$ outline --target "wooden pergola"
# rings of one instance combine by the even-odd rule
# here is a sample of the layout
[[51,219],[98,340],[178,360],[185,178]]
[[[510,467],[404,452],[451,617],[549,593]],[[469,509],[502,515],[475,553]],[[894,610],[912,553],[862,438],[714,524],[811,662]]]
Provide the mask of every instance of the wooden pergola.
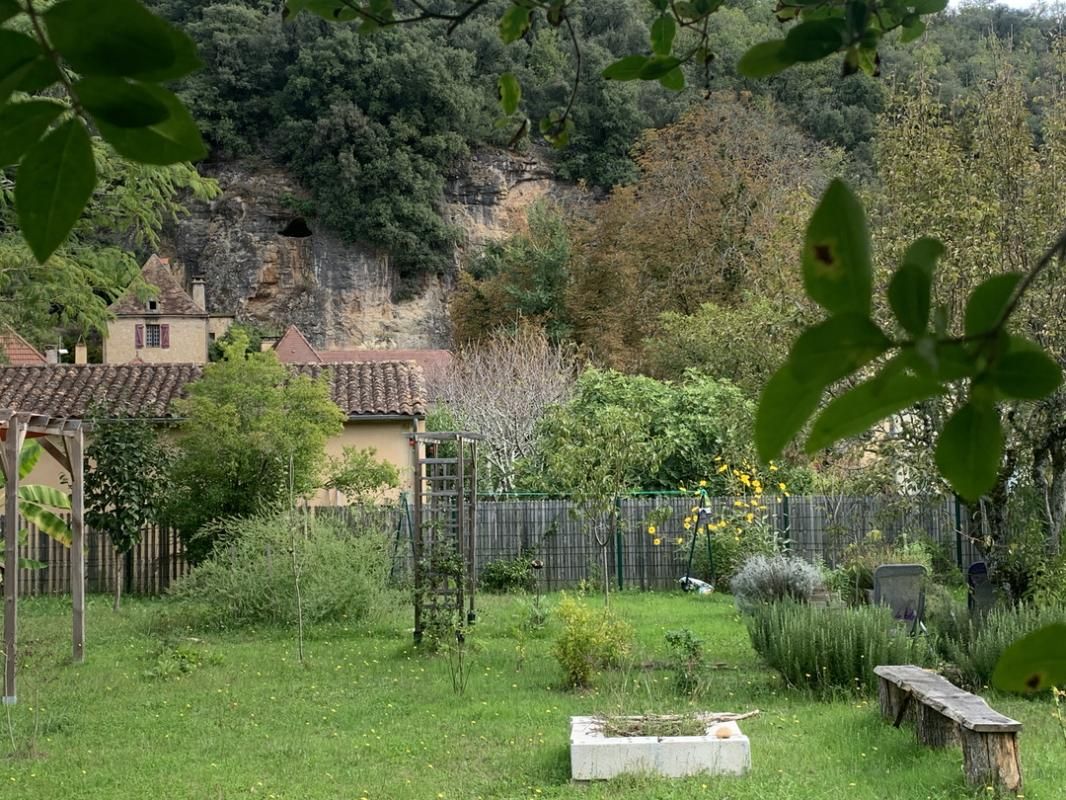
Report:
[[0,466],[5,478],[4,531],[5,543],[4,608],[4,641],[5,667],[3,705],[15,705],[16,699],[17,611],[19,570],[18,566],[19,472],[20,453],[26,438],[37,439],[41,445],[69,474],[71,481],[71,527],[72,531],[71,558],[71,585],[73,612],[73,658],[76,663],[84,660],[85,608],[84,467],[85,427],[82,420],[61,418],[0,408]]

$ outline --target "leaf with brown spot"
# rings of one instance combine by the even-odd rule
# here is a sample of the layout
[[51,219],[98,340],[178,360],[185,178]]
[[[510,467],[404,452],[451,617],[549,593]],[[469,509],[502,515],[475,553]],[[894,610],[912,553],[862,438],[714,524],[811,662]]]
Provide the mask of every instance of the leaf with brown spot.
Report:
[[869,315],[871,306],[872,280],[871,245],[864,211],[858,199],[842,181],[834,180],[826,190],[808,225],[802,261],[804,283],[808,296],[832,314],[851,312]]

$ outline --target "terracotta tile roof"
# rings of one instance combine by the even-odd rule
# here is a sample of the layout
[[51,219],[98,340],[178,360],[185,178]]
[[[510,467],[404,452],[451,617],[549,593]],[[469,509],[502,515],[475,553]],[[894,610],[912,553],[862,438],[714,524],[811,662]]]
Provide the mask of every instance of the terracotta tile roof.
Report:
[[377,361],[416,361],[425,373],[446,369],[451,365],[453,358],[451,351],[436,349],[360,349],[356,350],[320,351],[317,354],[323,363]]
[[0,407],[66,418],[84,418],[95,404],[110,416],[119,417],[138,415],[154,418],[165,418],[171,416],[170,406],[173,400],[181,396],[186,385],[201,376],[200,366],[183,364],[139,365],[93,365],[16,366],[0,367]]
[[173,276],[168,268],[157,255],[151,255],[142,268],[142,276],[145,282],[158,290],[154,298],[157,303],[157,310],[152,312],[147,311],[146,302],[138,297],[137,293],[133,288],[111,305],[110,310],[117,316],[144,316],[148,314],[157,314],[163,316],[190,316],[203,317],[207,316],[205,309],[199,307]]
[[423,416],[426,412],[426,390],[421,368],[412,361],[387,361],[353,363],[313,364],[292,365],[300,373],[317,377],[324,372],[331,373],[332,399],[351,416],[384,415]]
[[15,365],[44,365],[48,363],[45,357],[14,330],[9,328],[0,331],[0,363]]
[[[201,377],[203,366],[188,364],[123,364],[119,365],[64,365],[0,367],[0,407],[66,418],[83,418],[96,403],[111,417],[139,415],[155,418],[173,417],[172,402],[184,395],[187,384]],[[331,377],[333,399],[350,418],[384,415],[421,416],[426,412],[425,387],[420,368],[412,362],[365,362],[324,366],[320,364],[292,365],[295,372],[317,376],[328,370]]]
[[273,348],[283,363],[303,364],[320,363],[322,359],[296,325],[290,325]]

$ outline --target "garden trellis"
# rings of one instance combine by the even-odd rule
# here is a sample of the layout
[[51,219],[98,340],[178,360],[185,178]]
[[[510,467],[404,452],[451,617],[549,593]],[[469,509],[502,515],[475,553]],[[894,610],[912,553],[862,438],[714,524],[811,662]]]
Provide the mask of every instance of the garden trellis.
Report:
[[415,469],[413,491],[414,506],[413,553],[414,597],[414,639],[420,642],[427,628],[440,635],[442,626],[457,629],[465,622],[472,625],[476,617],[475,592],[477,580],[476,544],[477,540],[477,445],[482,436],[467,432],[418,433],[411,437]]
[[27,438],[34,439],[68,471],[71,489],[71,588],[73,612],[72,625],[73,658],[77,662],[84,660],[85,607],[84,552],[85,539],[84,512],[84,463],[85,427],[83,421],[15,411],[10,409],[0,409],[0,437],[4,441],[0,453],[0,463],[5,479],[5,520],[4,645],[5,665],[3,705],[16,704],[17,611],[19,572],[18,546],[19,542],[19,467],[22,448]]

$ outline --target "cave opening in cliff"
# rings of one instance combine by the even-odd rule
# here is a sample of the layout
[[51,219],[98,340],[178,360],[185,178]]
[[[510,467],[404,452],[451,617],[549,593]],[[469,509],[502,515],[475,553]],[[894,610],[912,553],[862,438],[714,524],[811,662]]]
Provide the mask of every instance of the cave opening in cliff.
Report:
[[285,227],[278,232],[279,235],[291,238],[307,238],[314,234],[303,217],[296,217],[289,222]]

